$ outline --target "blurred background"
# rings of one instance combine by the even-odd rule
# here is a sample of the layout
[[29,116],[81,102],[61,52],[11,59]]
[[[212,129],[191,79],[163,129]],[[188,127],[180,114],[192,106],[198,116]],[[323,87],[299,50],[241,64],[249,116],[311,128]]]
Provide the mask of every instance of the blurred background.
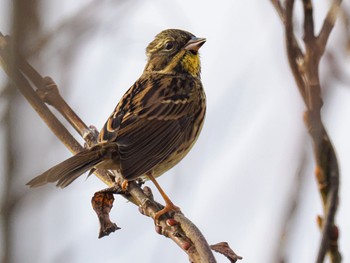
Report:
[[[208,105],[206,121],[201,136],[193,149],[182,162],[158,180],[172,199],[201,230],[211,245],[226,240],[237,254],[243,256],[243,262],[315,262],[321,234],[316,223],[316,216],[323,213],[315,177],[312,146],[303,122],[304,106],[290,71],[286,56],[283,25],[269,0],[238,1],[222,0],[217,1],[103,0],[30,0],[0,0],[0,32],[12,35],[31,64],[43,75],[52,77],[58,85],[63,96],[71,106],[88,125],[95,125],[99,131],[122,95],[141,74],[146,63],[145,48],[157,33],[166,28],[181,28],[208,40],[201,49],[202,67],[202,81],[207,94]],[[25,187],[26,182],[71,155],[46,126],[19,92],[10,83],[4,72],[0,70],[0,201],[1,208],[0,255],[4,263],[21,262],[55,263],[62,262],[188,262],[187,256],[171,241],[155,233],[152,219],[142,216],[134,205],[117,196],[110,216],[122,229],[102,239],[98,239],[99,224],[90,202],[93,193],[107,187],[93,175],[87,181],[84,175],[66,189],[58,189],[51,185],[36,189]],[[340,200],[336,221],[340,230],[339,246],[345,262],[350,262],[350,135],[350,66],[348,17],[350,5],[344,0],[344,17],[337,21],[320,68],[324,96],[323,119],[337,153],[341,173]],[[316,29],[320,28],[330,1],[314,1]],[[297,21],[301,21],[300,1],[296,1]],[[229,262],[223,256],[217,255],[218,262]],[[155,190],[156,200],[162,200]]]

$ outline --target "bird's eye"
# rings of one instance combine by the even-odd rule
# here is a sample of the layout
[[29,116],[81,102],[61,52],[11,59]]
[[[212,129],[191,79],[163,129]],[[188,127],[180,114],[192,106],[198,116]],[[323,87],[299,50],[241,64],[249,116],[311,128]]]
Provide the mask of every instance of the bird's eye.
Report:
[[174,43],[172,42],[167,42],[165,46],[165,49],[168,50],[172,50],[174,46]]

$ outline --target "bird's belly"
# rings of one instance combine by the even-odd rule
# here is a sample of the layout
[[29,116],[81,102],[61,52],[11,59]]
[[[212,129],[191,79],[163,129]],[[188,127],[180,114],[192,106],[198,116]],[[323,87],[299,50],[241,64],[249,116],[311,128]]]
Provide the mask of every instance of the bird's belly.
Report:
[[177,164],[186,156],[189,151],[191,147],[190,146],[187,150],[179,152],[180,151],[176,151],[163,161],[154,167],[152,171],[154,177],[157,177],[161,175],[173,167]]
[[187,144],[183,144],[183,145],[187,145],[187,147],[182,147],[178,149],[172,153],[164,160],[157,165],[152,169],[153,175],[155,177],[157,177],[161,175],[173,167],[181,161],[188,153],[192,148],[196,142],[199,136],[203,123],[200,123],[197,127],[197,129],[190,131],[195,134],[197,136],[193,137],[191,142]]

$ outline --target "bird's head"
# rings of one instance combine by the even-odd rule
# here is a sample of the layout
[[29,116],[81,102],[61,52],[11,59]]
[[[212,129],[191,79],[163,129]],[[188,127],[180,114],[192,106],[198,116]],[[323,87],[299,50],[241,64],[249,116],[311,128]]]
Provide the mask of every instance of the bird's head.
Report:
[[168,74],[185,73],[189,74],[195,77],[200,77],[200,60],[198,52],[199,48],[206,42],[206,38],[198,38],[189,32],[177,29],[168,29],[159,33],[146,49],[146,52],[148,60],[147,64],[145,68],[145,72],[156,72]]

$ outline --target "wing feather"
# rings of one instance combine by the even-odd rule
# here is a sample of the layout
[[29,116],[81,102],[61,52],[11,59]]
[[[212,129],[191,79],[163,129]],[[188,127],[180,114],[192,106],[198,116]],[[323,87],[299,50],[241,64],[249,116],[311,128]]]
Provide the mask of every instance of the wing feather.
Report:
[[158,74],[152,75],[142,76],[129,90],[124,96],[112,115],[101,132],[99,138],[101,142],[112,141],[117,143],[119,151],[121,172],[126,179],[132,180],[142,176],[168,157],[176,150],[180,147],[192,127],[191,123],[195,114],[194,109],[194,101],[189,99],[194,85],[192,80],[179,78],[175,81],[176,76],[172,75],[167,76]]

